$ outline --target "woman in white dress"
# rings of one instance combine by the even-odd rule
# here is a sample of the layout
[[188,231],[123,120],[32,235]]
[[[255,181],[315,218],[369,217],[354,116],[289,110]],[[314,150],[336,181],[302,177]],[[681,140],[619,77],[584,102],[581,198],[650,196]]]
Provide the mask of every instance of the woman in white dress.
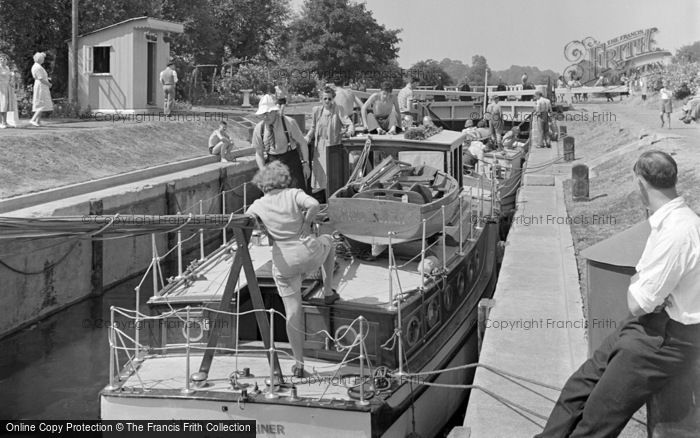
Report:
[[51,84],[46,71],[41,65],[45,59],[45,53],[41,52],[35,53],[33,58],[35,62],[31,70],[32,75],[34,79],[33,94],[33,102],[32,111],[34,111],[34,115],[31,120],[30,123],[35,126],[40,126],[40,123],[42,112],[54,110],[50,92]]
[[8,113],[11,114],[15,111],[17,107],[16,99],[13,88],[13,84],[14,72],[10,70],[7,57],[4,55],[0,55],[0,129],[4,129],[9,125],[7,124],[13,125],[8,119]]

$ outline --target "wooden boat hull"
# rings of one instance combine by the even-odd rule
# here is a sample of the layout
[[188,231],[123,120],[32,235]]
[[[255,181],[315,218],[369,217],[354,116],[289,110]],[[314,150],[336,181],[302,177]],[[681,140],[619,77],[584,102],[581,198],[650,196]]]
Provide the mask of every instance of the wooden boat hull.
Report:
[[444,219],[445,223],[449,223],[459,208],[458,190],[453,191],[437,201],[429,204],[415,204],[379,199],[346,198],[330,197],[329,202],[329,215],[332,226],[343,235],[360,242],[371,244],[388,244],[390,232],[394,233],[391,239],[393,243],[398,243],[421,239],[423,234],[423,219],[426,219],[426,236],[431,236],[441,231],[443,223],[442,207],[445,207]]
[[[105,389],[101,393],[101,419],[184,419],[217,420],[249,419],[258,421],[258,434],[284,434],[288,436],[389,437],[404,437],[413,431],[424,437],[435,436],[461,405],[468,394],[465,390],[428,386],[432,383],[461,385],[470,383],[471,370],[465,370],[399,380],[388,394],[372,398],[368,406],[362,406],[351,400],[336,399],[320,403],[306,398],[300,402],[289,401],[285,394],[276,400],[267,400],[262,394],[242,401],[238,392],[201,389],[190,395],[184,395],[178,389],[120,390]],[[407,359],[403,365],[405,372],[430,371],[464,365],[475,361],[473,344],[466,341],[473,337],[477,319],[477,307],[480,299],[491,297],[497,277],[496,262],[497,224],[488,222],[462,256],[452,256],[445,281],[431,283],[422,297],[409,298],[402,307],[403,346]],[[368,353],[391,369],[396,369],[398,357],[396,348],[387,356],[377,357],[376,346],[384,342],[389,332],[371,323],[367,340],[377,339],[376,344],[368,343]],[[348,305],[334,311],[330,317],[344,320],[366,312],[361,307]],[[165,367],[173,375],[159,376],[163,381],[184,380],[182,372]],[[396,313],[383,312],[397,324]],[[330,327],[338,327],[341,322],[332,322]],[[367,315],[368,320],[374,320],[373,315]]]

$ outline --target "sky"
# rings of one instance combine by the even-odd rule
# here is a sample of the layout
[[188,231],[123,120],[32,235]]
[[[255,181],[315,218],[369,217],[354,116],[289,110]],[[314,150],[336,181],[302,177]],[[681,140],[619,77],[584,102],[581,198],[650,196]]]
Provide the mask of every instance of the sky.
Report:
[[[495,70],[505,70],[512,65],[531,66],[560,72],[569,65],[564,56],[564,47],[568,42],[591,37],[601,42],[638,30],[655,27],[659,29],[655,35],[656,47],[674,52],[682,46],[700,40],[700,0],[529,0],[365,0],[366,7],[378,22],[390,29],[401,29],[398,60],[401,67],[408,68],[417,61],[431,59],[439,61],[445,58],[458,59],[471,66],[471,57],[477,54],[485,56],[490,67]],[[292,5],[299,6],[303,0],[293,0]]]

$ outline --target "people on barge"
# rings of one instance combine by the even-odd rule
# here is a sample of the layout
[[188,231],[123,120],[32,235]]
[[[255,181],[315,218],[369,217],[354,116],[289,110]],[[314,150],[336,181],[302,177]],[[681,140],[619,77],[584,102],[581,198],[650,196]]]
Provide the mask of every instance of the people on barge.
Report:
[[390,82],[382,82],[380,91],[372,94],[364,104],[361,111],[364,128],[371,133],[376,132],[380,134],[388,133],[395,134],[400,130],[400,120],[399,116],[400,112],[397,97],[392,95],[392,86]]
[[336,75],[333,79],[335,95],[335,103],[343,109],[345,113],[353,122],[353,125],[356,121],[355,112],[355,108],[360,109],[364,103],[350,90],[343,87],[344,83],[342,75]]
[[400,90],[398,94],[398,104],[400,113],[402,116],[409,115],[413,117],[412,106],[414,98],[413,93],[413,87],[418,85],[418,79],[410,76],[406,79],[406,83],[405,87]]
[[484,117],[489,121],[489,135],[496,145],[500,145],[502,141],[503,130],[504,124],[502,112],[499,102],[500,98],[497,96],[491,96],[489,106],[488,104]]
[[327,158],[326,149],[331,146],[340,144],[343,134],[354,135],[354,125],[343,108],[335,102],[336,94],[334,89],[327,87],[321,92],[321,105],[314,107],[312,111],[312,124],[305,137],[307,144],[311,145],[313,160],[312,164],[311,189],[327,189],[326,159]]
[[272,242],[272,273],[274,281],[285,308],[287,334],[295,361],[292,372],[295,377],[303,377],[303,349],[305,334],[305,323],[301,292],[302,282],[309,273],[317,272],[321,268],[323,280],[323,300],[326,305],[331,305],[341,297],[332,289],[335,258],[335,245],[331,236],[325,235],[314,237],[311,231],[312,224],[320,208],[319,202],[300,189],[290,187],[292,180],[288,166],[279,161],[274,161],[262,167],[252,181],[265,194],[249,207],[246,213],[254,216],[265,228]]
[[635,182],[643,203],[649,213],[650,234],[627,291],[627,304],[632,316],[625,320],[619,327],[567,381],[540,437],[617,437],[631,417],[654,394],[667,385],[670,379],[684,373],[695,365],[700,351],[700,291],[697,286],[700,282],[700,219],[678,194],[676,187],[678,171],[677,164],[670,155],[662,151],[653,150],[642,153],[633,168]]
[[255,150],[255,159],[259,169],[263,169],[267,163],[274,161],[280,161],[288,167],[291,177],[290,187],[308,191],[307,182],[311,175],[308,146],[305,138],[295,120],[287,116],[282,116],[273,96],[266,94],[261,98],[256,114],[264,119],[256,125],[253,131],[252,144]]

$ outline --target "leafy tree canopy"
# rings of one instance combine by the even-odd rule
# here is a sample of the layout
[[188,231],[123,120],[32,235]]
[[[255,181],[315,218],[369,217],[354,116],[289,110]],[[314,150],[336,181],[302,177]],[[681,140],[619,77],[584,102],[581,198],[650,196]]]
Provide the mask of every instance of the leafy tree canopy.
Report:
[[290,24],[291,33],[290,50],[292,55],[310,64],[321,77],[329,78],[337,74],[343,74],[349,77],[371,76],[397,57],[400,30],[389,30],[377,23],[371,12],[366,9],[364,4],[357,4],[347,0],[306,0],[302,8],[301,15]]
[[692,44],[687,45],[683,46],[677,50],[675,57],[678,62],[700,62],[700,41],[697,41]]
[[445,71],[436,60],[428,59],[430,60],[420,61],[413,65],[409,70],[410,74],[420,80],[422,85],[452,85],[454,81]]

